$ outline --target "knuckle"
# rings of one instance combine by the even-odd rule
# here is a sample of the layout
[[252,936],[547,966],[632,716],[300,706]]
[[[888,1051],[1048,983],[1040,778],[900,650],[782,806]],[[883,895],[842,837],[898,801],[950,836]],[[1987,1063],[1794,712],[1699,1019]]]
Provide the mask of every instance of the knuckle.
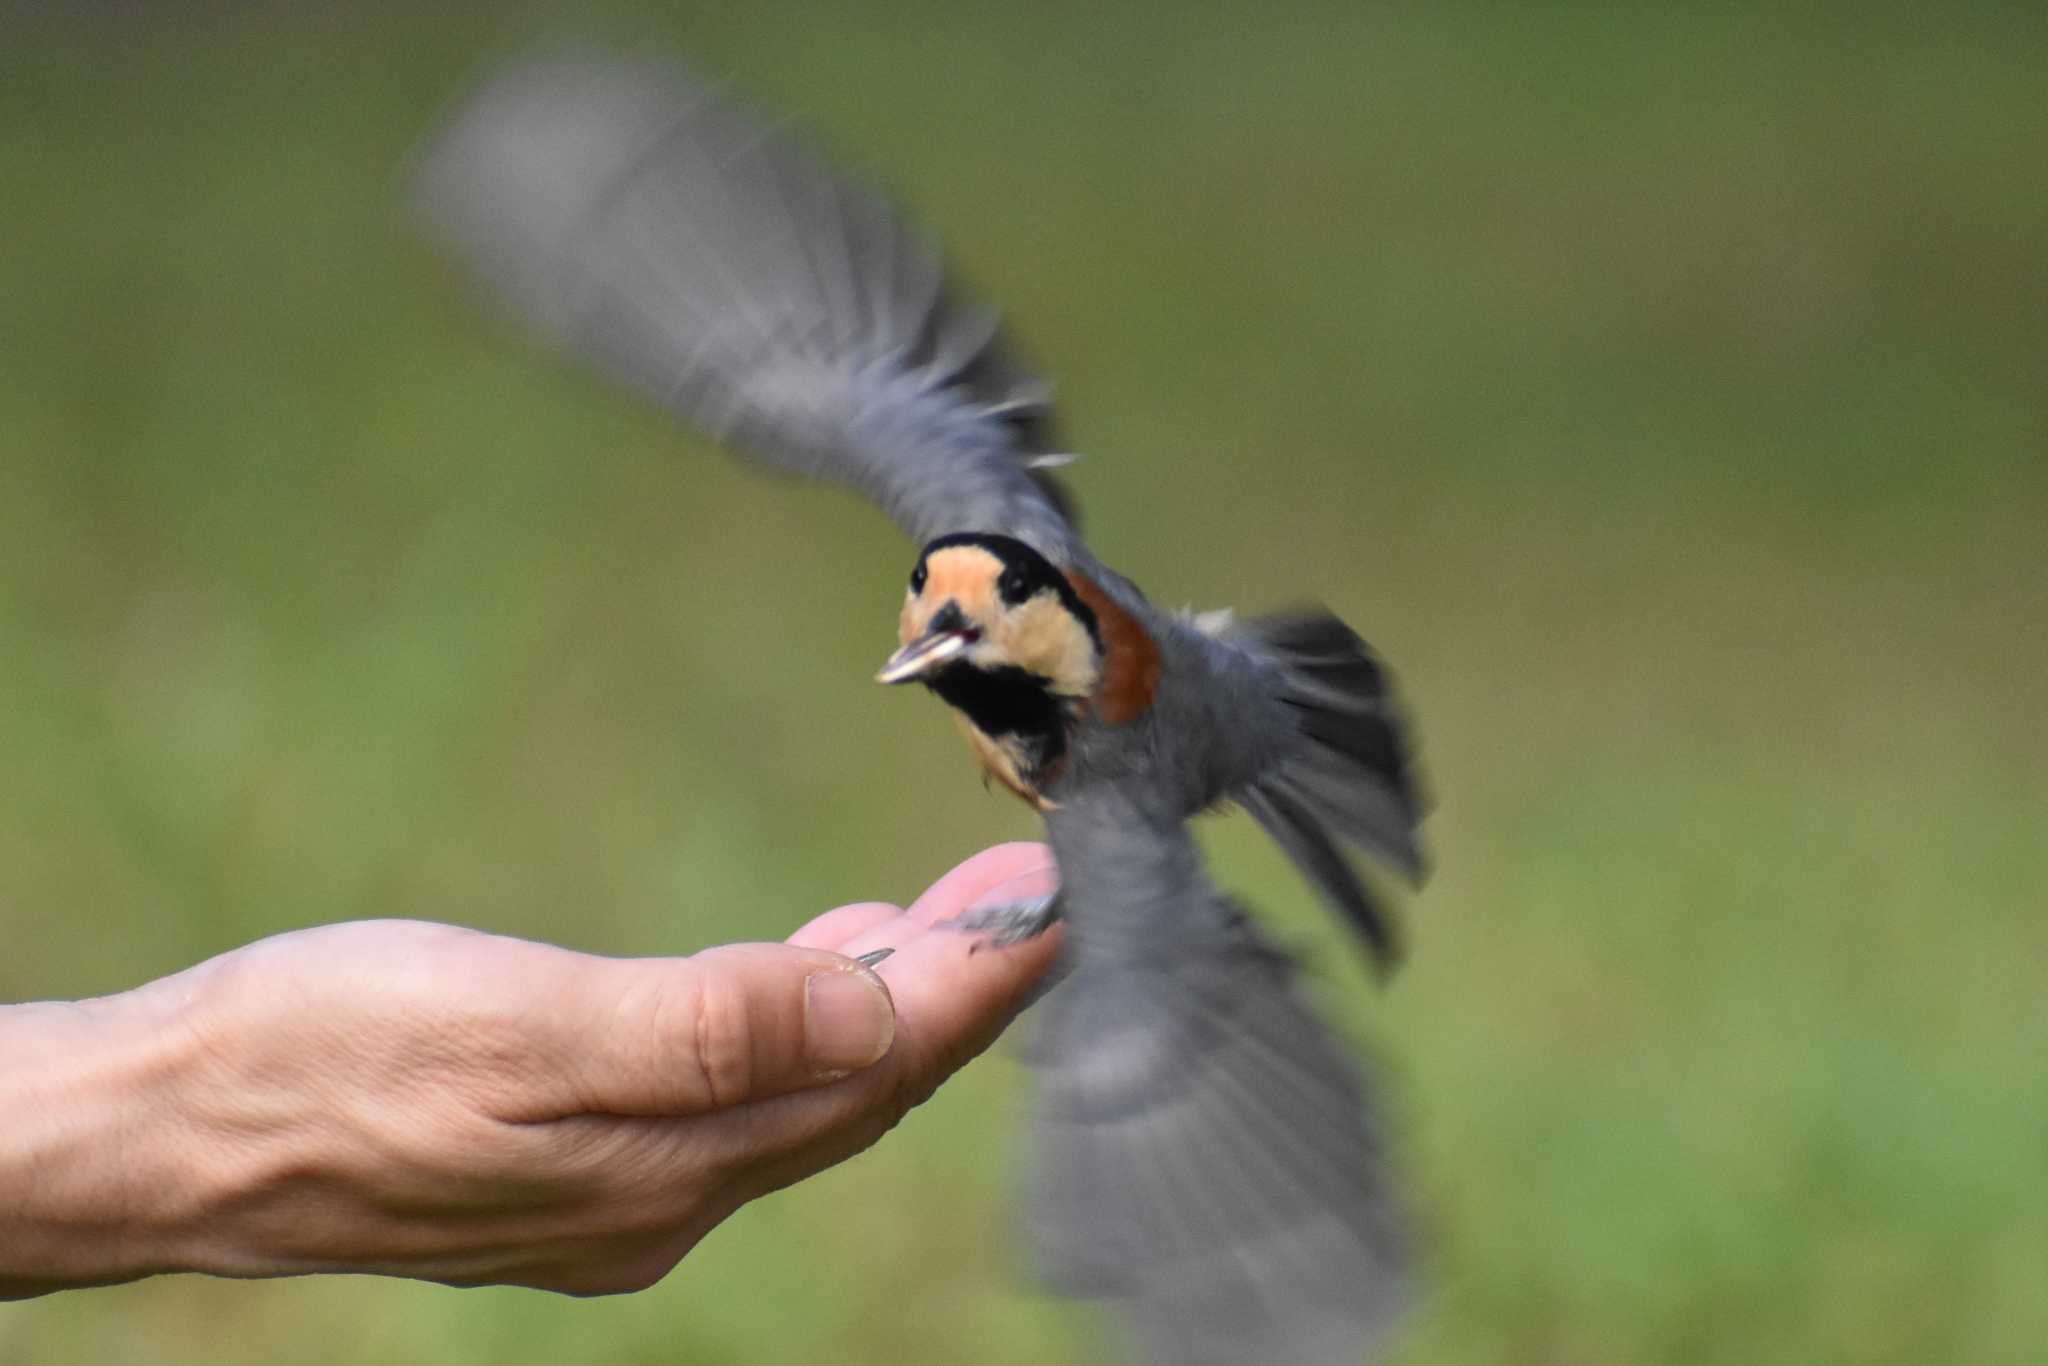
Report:
[[895,1127],[911,1111],[930,1099],[937,1089],[944,1074],[929,1068],[916,1068],[907,1070],[896,1078],[878,1106],[878,1115],[884,1123],[884,1132]]
[[739,1102],[748,1094],[754,1073],[753,1049],[755,1042],[746,992],[728,975],[707,972],[693,995],[694,1016],[688,1030],[703,1098],[710,1108],[720,1108]]

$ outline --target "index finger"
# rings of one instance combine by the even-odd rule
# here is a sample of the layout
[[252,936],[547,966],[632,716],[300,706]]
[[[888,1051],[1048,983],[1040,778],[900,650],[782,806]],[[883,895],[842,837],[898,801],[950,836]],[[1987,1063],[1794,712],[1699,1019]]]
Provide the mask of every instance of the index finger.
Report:
[[942,876],[913,903],[906,914],[914,921],[927,925],[957,917],[983,899],[986,894],[1004,884],[1042,872],[1052,872],[1056,877],[1056,865],[1049,847],[1039,842],[1013,842],[995,846],[969,859]]
[[898,907],[882,902],[863,902],[838,907],[821,914],[790,935],[786,942],[795,946],[843,951],[843,946],[871,930],[895,920],[904,914]]

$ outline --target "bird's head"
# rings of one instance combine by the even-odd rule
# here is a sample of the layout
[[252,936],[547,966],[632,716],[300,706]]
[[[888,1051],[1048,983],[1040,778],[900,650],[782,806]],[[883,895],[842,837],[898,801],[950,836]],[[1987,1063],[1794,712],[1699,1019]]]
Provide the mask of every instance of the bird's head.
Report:
[[1103,650],[1097,618],[1064,574],[1036,550],[1018,539],[985,532],[943,536],[925,546],[911,575],[899,623],[900,648],[876,676],[883,683],[922,681],[945,693],[944,684],[973,678],[975,673],[1014,678],[1020,671],[1057,698],[1083,699],[1092,693],[1101,674]]

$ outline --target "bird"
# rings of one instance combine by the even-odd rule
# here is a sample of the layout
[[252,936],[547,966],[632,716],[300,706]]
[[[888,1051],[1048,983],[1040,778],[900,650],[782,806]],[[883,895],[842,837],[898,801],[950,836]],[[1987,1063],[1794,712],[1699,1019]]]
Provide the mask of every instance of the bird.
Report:
[[1414,1294],[1414,1237],[1381,1101],[1358,1057],[1311,1005],[1296,958],[1210,877],[1189,823],[1224,805],[1247,810],[1384,967],[1401,952],[1394,922],[1358,868],[1362,856],[1420,884],[1425,801],[1403,706],[1379,657],[1341,618],[1313,605],[1248,617],[1162,608],[1088,549],[1059,468],[1072,459],[1058,435],[1052,389],[911,218],[790,125],[667,56],[572,48],[501,61],[445,110],[408,166],[408,198],[422,230],[546,341],[758,467],[843,486],[879,505],[918,545],[880,682],[923,687],[949,708],[988,778],[1040,812],[1060,876],[1056,895],[971,914],[960,927],[997,949],[1063,924],[1058,980],[1027,1012],[1032,1080],[1019,1215],[1031,1268],[1051,1289],[1118,1307],[1140,1355],[1162,1364],[1355,1362],[1389,1337]]

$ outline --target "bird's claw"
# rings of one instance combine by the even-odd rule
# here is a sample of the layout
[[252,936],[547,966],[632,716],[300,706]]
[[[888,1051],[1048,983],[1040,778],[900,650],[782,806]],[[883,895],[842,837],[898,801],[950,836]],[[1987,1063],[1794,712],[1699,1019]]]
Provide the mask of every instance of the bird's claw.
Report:
[[977,952],[983,947],[1004,948],[1033,939],[1049,930],[1060,917],[1058,895],[1053,894],[972,909],[943,923],[957,930],[986,935],[970,950]]

